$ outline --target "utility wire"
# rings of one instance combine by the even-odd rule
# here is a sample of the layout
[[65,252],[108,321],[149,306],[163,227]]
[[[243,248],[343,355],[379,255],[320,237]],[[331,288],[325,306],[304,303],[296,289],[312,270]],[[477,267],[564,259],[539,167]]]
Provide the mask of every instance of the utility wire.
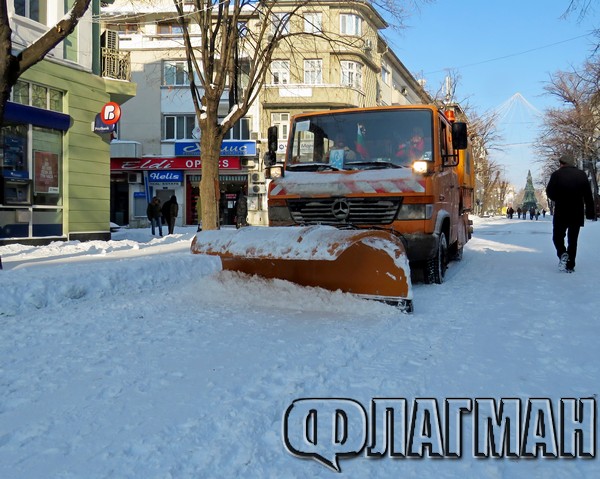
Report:
[[[594,33],[594,30],[585,34],[579,36],[545,45],[534,48],[520,52],[514,53],[477,62],[456,67],[457,70],[470,67],[492,62],[525,54],[533,52],[568,42],[582,38],[586,37]],[[449,67],[442,69],[423,73],[423,75],[426,75],[443,72],[454,68]]]

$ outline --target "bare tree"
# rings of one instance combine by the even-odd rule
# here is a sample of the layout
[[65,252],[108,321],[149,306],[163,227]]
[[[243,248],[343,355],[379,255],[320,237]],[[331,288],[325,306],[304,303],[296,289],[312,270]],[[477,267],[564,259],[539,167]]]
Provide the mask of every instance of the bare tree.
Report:
[[503,202],[507,192],[508,183],[503,177],[502,167],[488,156],[490,151],[499,149],[498,145],[501,138],[496,129],[497,119],[497,113],[487,113],[479,116],[472,108],[468,107],[468,111],[470,135],[473,155],[476,181],[476,199],[478,203],[478,209],[480,214],[491,208],[498,209],[497,201]]
[[[218,165],[221,143],[226,133],[246,114],[258,95],[263,85],[275,51],[283,43],[292,51],[299,51],[307,43],[298,41],[298,36],[337,45],[346,44],[356,46],[362,39],[343,36],[315,28],[313,32],[289,32],[286,24],[302,19],[302,10],[308,6],[314,9],[317,5],[329,3],[316,0],[304,0],[283,2],[275,0],[196,0],[192,1],[173,0],[183,34],[191,93],[201,133],[200,142],[203,172],[200,184],[203,228],[208,229],[218,229],[217,203],[218,199]],[[391,0],[371,1],[372,6],[379,8],[401,25],[408,14],[408,9]],[[230,96],[230,111],[224,120],[219,121],[218,109],[221,98],[227,90]],[[239,30],[245,18],[260,18],[259,27]],[[190,33],[192,24],[198,27],[200,38],[194,38]],[[407,0],[404,5],[415,6],[428,0]],[[285,13],[284,17],[274,15],[276,6],[278,13],[285,2]],[[243,75],[244,89],[237,88]]]
[[69,35],[73,32],[79,21],[87,11],[91,0],[75,0],[72,7],[60,21],[29,46],[17,53],[13,53],[12,30],[9,23],[7,4],[7,0],[0,0],[0,124],[3,122],[5,107],[13,87],[22,74],[45,57],[47,53],[55,47]]
[[546,182],[552,170],[556,168],[556,158],[563,153],[571,153],[580,161],[583,168],[591,179],[595,200],[598,204],[597,162],[600,157],[600,145],[597,138],[600,131],[600,66],[597,61],[588,61],[581,73],[575,71],[569,72],[558,72],[552,76],[550,83],[545,87],[546,91],[563,102],[565,107],[560,109],[554,108],[547,111],[542,132],[536,143],[536,148],[544,162],[543,173]]
[[570,0],[567,8],[561,17],[565,18],[572,14],[577,15],[579,21],[583,20],[588,14],[592,14],[594,9],[594,0]]

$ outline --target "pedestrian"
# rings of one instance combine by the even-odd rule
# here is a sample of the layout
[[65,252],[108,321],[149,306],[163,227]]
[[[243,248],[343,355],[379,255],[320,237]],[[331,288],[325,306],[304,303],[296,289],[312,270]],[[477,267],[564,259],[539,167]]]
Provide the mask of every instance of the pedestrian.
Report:
[[156,228],[158,227],[159,234],[162,238],[162,216],[161,205],[160,201],[158,197],[154,196],[150,202],[147,207],[147,217],[151,224],[152,231],[152,235],[155,235]]
[[236,205],[236,228],[238,229],[241,227],[248,225],[247,218],[248,209],[247,202],[247,197],[245,193],[245,187],[239,191],[237,200]]
[[169,199],[162,204],[161,209],[162,219],[164,224],[168,227],[169,227],[170,223],[170,211],[171,199]]
[[539,209],[536,209],[535,213],[535,217],[536,221],[539,219],[540,213]]
[[163,217],[168,228],[168,234],[173,234],[176,220],[179,211],[179,207],[176,196],[172,195],[169,200],[164,203],[162,207],[162,211]]
[[[574,156],[566,153],[559,158],[559,168],[551,176],[547,185],[546,192],[548,198],[554,202],[553,217],[553,241],[559,261],[559,270],[569,272],[574,272],[578,238],[580,229],[584,224],[584,217],[591,220],[596,220],[592,191],[586,174],[577,168]],[[565,234],[567,238],[567,246],[565,249]]]
[[534,220],[533,219],[535,215],[535,208],[532,206],[529,211],[530,216],[530,220]]
[[544,209],[542,209],[542,217],[545,218],[546,210]]
[[196,204],[197,219],[198,223],[197,232],[203,231],[202,230],[202,211],[201,196],[199,191]]
[[522,218],[521,217],[521,213],[522,213],[521,207],[518,207],[517,209],[518,219]]

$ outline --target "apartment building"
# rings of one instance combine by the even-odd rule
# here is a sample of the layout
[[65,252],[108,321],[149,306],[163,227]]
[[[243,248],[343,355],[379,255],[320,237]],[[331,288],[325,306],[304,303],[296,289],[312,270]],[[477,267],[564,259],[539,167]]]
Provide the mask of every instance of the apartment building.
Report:
[[[256,102],[223,143],[220,167],[220,186],[222,193],[221,218],[224,225],[233,223],[235,199],[238,191],[249,182],[249,217],[251,224],[266,224],[266,191],[260,153],[265,151],[267,127],[278,125],[278,156],[282,159],[286,144],[289,120],[295,113],[316,110],[430,102],[430,98],[389,47],[380,33],[388,25],[370,2],[352,1],[306,2],[300,9],[294,0],[277,1],[269,19],[254,9],[244,11],[240,19],[241,31],[257,32],[268,22],[266,42],[277,29],[292,36],[279,42],[264,85]],[[183,216],[177,220],[182,224],[197,224],[196,201],[201,173],[201,157],[198,147],[198,130],[188,82],[187,69],[176,12],[170,0],[156,1],[149,6],[118,0],[102,10],[103,27],[114,36],[119,50],[131,54],[132,78],[138,86],[138,96],[123,107],[124,114],[118,129],[118,139],[111,144],[111,179],[114,199],[113,218],[138,226],[146,225],[145,206],[150,197],[156,195],[164,201],[174,194],[183,206]],[[224,118],[231,108],[226,93],[219,108],[219,115]],[[201,42],[196,26],[190,21],[188,25],[193,42]]]
[[[101,58],[99,25],[92,20],[100,12],[100,1],[94,1],[90,9],[82,19],[73,34],[57,46],[41,61],[22,75],[12,91],[0,133],[0,244],[21,243],[42,244],[57,240],[110,239],[109,213],[110,209],[110,134],[94,129],[94,122],[104,106],[111,102],[122,104],[135,95],[135,85],[123,79],[102,78],[101,70],[105,64]],[[67,1],[49,1],[21,0],[7,3],[9,19],[15,53],[31,44],[64,16]]]
[[[188,72],[182,41],[182,31],[177,22],[177,14],[171,0],[158,0],[149,4],[118,0],[102,9],[103,28],[115,50],[130,54],[133,80],[138,86],[138,96],[123,107],[123,117],[118,126],[117,137],[111,144],[111,185],[113,198],[111,217],[117,224],[128,224],[133,227],[147,226],[146,204],[154,196],[158,196],[163,202],[175,195],[180,205],[180,213],[175,225],[196,225],[198,216],[196,206],[201,175],[201,159],[199,149],[199,130],[189,87]],[[224,224],[233,224],[236,195],[247,181],[248,164],[254,164],[258,154],[259,123],[258,104],[237,124],[224,141],[220,161],[221,219]],[[229,112],[228,94],[222,97],[218,115],[223,119]],[[193,44],[197,45],[200,37],[197,25],[188,22]]]

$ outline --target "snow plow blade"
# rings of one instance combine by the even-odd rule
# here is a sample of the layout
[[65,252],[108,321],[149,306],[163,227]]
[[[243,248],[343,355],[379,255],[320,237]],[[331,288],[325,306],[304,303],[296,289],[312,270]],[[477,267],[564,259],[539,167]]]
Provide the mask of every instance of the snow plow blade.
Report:
[[191,253],[220,256],[223,270],[231,270],[272,279],[282,279],[305,286],[319,287],[329,290],[347,292],[363,298],[377,300],[392,304],[408,312],[412,312],[412,287],[408,262],[403,244],[399,238],[392,233],[382,230],[342,230],[329,226],[311,226],[307,227],[247,227],[236,230],[226,229],[198,232],[192,242]]

